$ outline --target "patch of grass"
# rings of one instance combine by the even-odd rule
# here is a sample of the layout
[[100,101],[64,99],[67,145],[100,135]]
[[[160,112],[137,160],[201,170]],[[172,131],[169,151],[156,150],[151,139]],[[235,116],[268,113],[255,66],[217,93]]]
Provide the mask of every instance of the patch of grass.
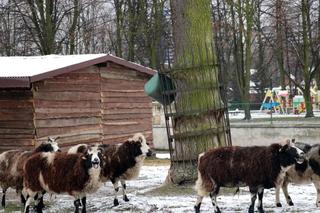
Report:
[[144,193],[145,195],[160,196],[177,196],[186,195],[195,194],[195,192],[193,188],[194,185],[192,184],[182,185],[166,184],[159,187],[145,193]]
[[23,207],[20,205],[14,204],[16,203],[11,203],[7,202],[6,205],[5,210],[4,208],[4,213],[18,212],[23,211]]
[[[173,184],[165,184],[161,186],[145,193],[143,193],[144,195],[159,196],[175,196],[192,195],[196,195],[196,192],[194,188],[194,184],[175,185]],[[221,187],[220,190],[219,195],[227,195],[234,196],[237,190],[237,188],[231,188]],[[243,190],[243,188],[242,187],[238,193],[243,193],[247,190]]]
[[168,159],[160,159],[153,157],[149,157],[145,159],[144,164],[144,165],[151,166],[155,166],[170,165],[170,160]]

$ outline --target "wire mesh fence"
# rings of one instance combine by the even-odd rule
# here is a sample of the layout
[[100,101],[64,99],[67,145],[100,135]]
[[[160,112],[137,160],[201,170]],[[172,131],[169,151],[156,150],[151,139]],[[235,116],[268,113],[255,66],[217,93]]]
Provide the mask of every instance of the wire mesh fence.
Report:
[[198,158],[198,154],[207,150],[210,148],[220,146],[227,146],[232,144],[230,131],[229,118],[226,95],[220,82],[220,77],[218,71],[218,67],[209,52],[211,48],[205,48],[205,51],[199,50],[202,54],[196,54],[201,57],[197,59],[192,53],[189,60],[175,66],[161,69],[160,74],[160,80],[162,87],[162,94],[167,133],[168,137],[170,154],[172,162],[176,162],[195,163]]

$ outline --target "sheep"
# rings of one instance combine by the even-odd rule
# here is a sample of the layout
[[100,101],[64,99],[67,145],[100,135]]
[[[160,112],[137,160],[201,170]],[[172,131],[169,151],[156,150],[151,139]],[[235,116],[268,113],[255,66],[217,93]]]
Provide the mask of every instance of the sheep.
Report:
[[279,195],[280,193],[280,188],[282,187],[283,192],[285,196],[286,201],[288,205],[292,206],[294,205],[291,198],[288,193],[288,184],[291,183],[300,184],[313,183],[316,189],[317,193],[316,206],[320,208],[320,144],[312,145],[296,142],[296,146],[303,150],[306,154],[306,160],[301,164],[296,164],[287,171],[284,179],[283,184],[279,183],[276,187],[276,206],[281,208],[282,204],[281,205]]
[[96,192],[101,185],[101,181],[100,176],[103,163],[101,151],[98,147],[92,147],[87,150],[86,154],[76,153],[77,154],[59,153],[38,153],[30,157],[25,164],[24,171],[23,191],[28,195],[28,199],[27,199],[24,212],[29,212],[29,208],[32,201],[35,200],[35,207],[38,212],[42,212],[42,208],[38,205],[39,199],[42,195],[43,191],[56,194],[67,193],[75,198],[74,203],[76,213],[79,213],[80,199],[82,203],[82,213],[86,213],[86,194]]
[[37,148],[32,151],[14,150],[7,151],[0,154],[0,184],[3,193],[2,198],[1,204],[4,209],[7,202],[5,202],[6,192],[9,187],[15,188],[20,196],[22,203],[25,203],[25,199],[21,192],[23,188],[23,166],[27,159],[28,158],[35,153],[44,152],[55,152],[60,150],[56,141],[57,138],[53,138],[49,137],[48,140],[40,144]]
[[[122,186],[123,200],[127,202],[129,201],[126,192],[126,180],[136,179],[138,176],[144,160],[146,156],[151,156],[152,153],[145,138],[142,133],[137,133],[131,138],[130,138],[125,142],[121,144],[115,145],[111,145],[103,144],[98,146],[104,149],[103,153],[106,157],[104,166],[102,170],[102,180],[105,182],[111,180],[114,187],[115,194],[114,201],[114,206],[118,206],[119,202],[117,196],[119,189],[119,180]],[[87,146],[86,144],[79,144],[69,149],[68,153],[83,152]]]
[[199,155],[198,164],[198,178],[195,186],[198,196],[194,208],[196,213],[200,212],[200,207],[204,196],[210,195],[214,209],[214,212],[219,213],[220,209],[217,205],[216,198],[219,192],[220,187],[232,187],[249,186],[249,190],[251,194],[251,204],[249,208],[249,213],[254,213],[254,206],[258,193],[258,208],[259,212],[264,212],[262,202],[264,188],[273,188],[277,183],[282,182],[286,171],[295,163],[302,163],[304,159],[304,155],[303,151],[296,147],[288,140],[285,145],[273,144],[269,146],[264,146],[240,147],[236,146],[230,147],[224,147],[213,149]]

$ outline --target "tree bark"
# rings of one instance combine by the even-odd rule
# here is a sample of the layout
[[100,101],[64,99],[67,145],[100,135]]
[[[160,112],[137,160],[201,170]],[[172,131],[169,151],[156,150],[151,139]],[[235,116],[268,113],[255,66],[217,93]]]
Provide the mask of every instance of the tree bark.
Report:
[[283,43],[284,38],[283,33],[284,33],[283,26],[284,22],[283,21],[284,17],[282,16],[284,15],[283,12],[282,0],[276,0],[276,44],[277,44],[275,49],[278,66],[280,74],[280,85],[282,90],[285,90],[286,85],[285,84],[285,76],[284,57],[284,41]]
[[[170,182],[178,184],[195,181],[197,176],[196,165],[198,154],[216,146],[223,146],[227,144],[225,126],[223,112],[224,114],[218,83],[218,67],[214,65],[216,62],[213,38],[210,3],[210,0],[199,0],[195,3],[191,0],[176,0],[171,2],[173,32],[173,36],[175,51],[175,69],[171,71],[171,76],[179,93],[176,97],[176,115],[173,119],[174,145],[174,149],[171,157],[171,165],[167,179]],[[210,90],[213,86],[215,90]]]
[[302,9],[302,26],[303,32],[302,30],[303,48],[303,77],[304,75],[305,86],[303,92],[305,103],[306,109],[306,113],[305,117],[314,117],[311,100],[310,89],[311,82],[312,78],[311,79],[310,56],[310,40],[308,30],[309,27],[307,26],[308,22],[308,16],[310,16],[308,5],[308,0],[301,0],[302,4],[301,11]]

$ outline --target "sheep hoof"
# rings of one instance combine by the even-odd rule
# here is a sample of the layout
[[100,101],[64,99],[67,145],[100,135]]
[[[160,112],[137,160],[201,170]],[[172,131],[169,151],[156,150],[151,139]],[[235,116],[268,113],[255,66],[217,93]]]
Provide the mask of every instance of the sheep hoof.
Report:
[[291,201],[287,204],[289,204],[289,206],[294,206],[293,202]]
[[260,213],[264,213],[265,212],[262,208],[258,208],[258,212]]
[[200,213],[200,205],[196,206],[194,206],[195,212],[196,213]]
[[128,195],[124,195],[123,200],[126,202],[130,201],[129,200],[127,196]]
[[114,206],[118,206],[119,204],[118,199],[114,199]]
[[5,208],[5,195],[3,195],[1,203],[2,207]]
[[251,205],[249,208],[248,213],[254,213],[254,207]]
[[26,200],[22,194],[20,196],[21,202],[24,206],[26,204]]
[[277,208],[278,207],[282,207],[282,204],[280,203],[276,203]]
[[38,205],[34,207],[35,211],[38,213],[42,213],[42,207],[41,209],[40,205]]
[[221,213],[220,209],[218,208],[220,207],[217,207],[215,213]]
[[29,208],[31,207],[27,206],[25,209],[24,213],[29,213]]

